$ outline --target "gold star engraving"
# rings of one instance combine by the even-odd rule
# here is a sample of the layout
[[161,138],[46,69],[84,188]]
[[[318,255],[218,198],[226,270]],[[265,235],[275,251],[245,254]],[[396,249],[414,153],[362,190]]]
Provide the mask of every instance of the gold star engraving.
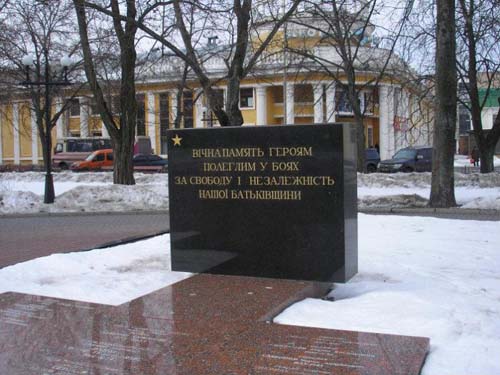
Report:
[[176,133],[175,137],[172,138],[173,144],[175,146],[181,146],[181,140],[184,138],[179,137]]

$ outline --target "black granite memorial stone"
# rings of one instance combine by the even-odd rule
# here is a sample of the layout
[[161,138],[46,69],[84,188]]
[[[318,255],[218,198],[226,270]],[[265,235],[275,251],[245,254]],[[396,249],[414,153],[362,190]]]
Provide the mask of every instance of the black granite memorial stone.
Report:
[[357,208],[355,142],[355,132],[350,124],[330,124],[324,125],[240,127],[199,129],[178,129],[168,131],[169,142],[169,191],[172,269],[177,271],[306,280],[345,282],[357,273]]

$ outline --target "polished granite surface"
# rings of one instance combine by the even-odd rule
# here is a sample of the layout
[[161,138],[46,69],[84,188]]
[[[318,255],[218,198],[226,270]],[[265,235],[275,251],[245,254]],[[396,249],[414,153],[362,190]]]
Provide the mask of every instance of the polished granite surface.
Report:
[[222,127],[197,129],[173,129],[168,131],[169,149],[169,204],[172,269],[177,271],[299,280],[346,282],[357,273],[357,203],[356,144],[354,127],[348,124],[320,124],[316,125]]
[[273,324],[270,319],[294,301],[323,294],[325,285],[316,283],[231,276],[198,275],[116,307],[15,293],[0,294],[0,375],[33,374],[62,374],[66,375],[87,374],[187,374],[273,374],[406,375],[419,374],[429,347],[429,339],[423,338],[299,327]]

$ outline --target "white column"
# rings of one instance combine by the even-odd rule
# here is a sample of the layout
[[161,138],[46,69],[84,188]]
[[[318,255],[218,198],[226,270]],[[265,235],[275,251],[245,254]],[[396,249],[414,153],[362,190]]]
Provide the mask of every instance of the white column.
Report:
[[336,86],[334,82],[332,82],[326,89],[326,122],[329,123],[333,123],[336,121],[335,108],[335,98]]
[[36,165],[38,162],[39,155],[38,154],[38,131],[36,119],[36,115],[34,111],[30,109],[31,134],[32,138],[32,164]]
[[2,136],[3,118],[5,112],[5,108],[6,107],[2,106],[0,108],[0,165],[3,164],[3,159]]
[[395,151],[394,142],[394,133],[393,122],[394,118],[393,101],[394,100],[393,91],[388,85],[379,85],[379,139],[380,155],[381,159],[387,159],[391,158]]
[[146,95],[147,105],[147,120],[146,118],[148,129],[148,134],[150,138],[151,144],[152,149],[153,147],[155,154],[158,151],[156,141],[155,117],[156,112],[155,103],[155,94],[149,90]]
[[18,103],[14,103],[13,106],[13,126],[14,158],[14,164],[20,164],[20,136],[19,111],[19,107]]
[[266,125],[267,123],[267,100],[266,96],[267,88],[266,86],[258,86],[256,89],[256,125]]
[[314,101],[314,123],[323,123],[324,121],[323,104],[323,84],[319,82],[313,85]]
[[104,123],[104,122],[101,121],[101,129],[102,137],[106,138],[110,138],[109,133]]
[[295,116],[294,111],[294,84],[289,82],[287,82],[286,89],[286,107],[285,120],[285,124],[290,124],[290,125],[294,124],[294,120]]
[[79,102],[80,104],[80,137],[88,137],[89,135],[89,116],[90,108],[88,104],[88,99],[83,97],[81,97]]
[[178,109],[177,102],[177,97],[179,90],[175,89],[176,90],[172,90],[169,94],[170,98],[171,107],[169,111],[169,119],[170,117],[169,124],[169,128],[173,128],[177,114]]
[[200,93],[196,92],[195,97],[197,96],[198,98],[195,103],[196,115],[194,127],[197,128],[201,128],[205,126],[204,122],[202,121],[204,108],[203,103],[203,94],[198,94]]
[[[58,119],[56,123],[56,138],[61,138],[65,136],[65,113],[63,113]],[[58,98],[56,99],[55,108],[57,114],[62,108],[62,98]]]

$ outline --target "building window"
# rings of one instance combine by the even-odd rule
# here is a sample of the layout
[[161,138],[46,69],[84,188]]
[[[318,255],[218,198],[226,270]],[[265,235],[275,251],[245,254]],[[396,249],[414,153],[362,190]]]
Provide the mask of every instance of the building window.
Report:
[[69,109],[70,117],[79,117],[80,115],[80,103],[78,98],[74,98],[69,101]]
[[269,88],[275,104],[283,104],[283,86],[273,86]]
[[166,92],[159,95],[159,103],[160,109],[159,107],[160,135],[160,154],[167,154],[168,140],[167,135],[167,131],[169,127],[169,96]]
[[361,110],[365,112],[365,114],[371,114],[375,113],[375,109],[377,105],[378,101],[378,97],[376,92],[377,91],[374,90],[370,91],[364,91],[360,94],[362,95],[361,100],[362,106]]
[[136,94],[137,108],[137,116],[136,121],[137,135],[140,136],[145,136],[145,95],[143,94],[138,94],[137,96]]
[[394,115],[397,116],[404,112],[402,108],[401,109],[402,103],[402,91],[400,87],[395,87],[394,90],[393,110]]
[[254,89],[252,88],[241,88],[240,91],[240,108],[254,108]]
[[374,146],[374,139],[373,130],[373,126],[368,126],[367,129],[367,141],[368,147],[373,148]]
[[295,103],[309,104],[313,104],[314,102],[314,94],[312,85],[308,84],[296,84],[298,85],[294,85],[294,99]]
[[99,116],[99,112],[97,108],[97,104],[92,100],[89,105],[90,115],[93,116]]
[[193,128],[193,92],[191,91],[184,91],[183,94],[182,100],[183,110],[184,128]]
[[350,102],[348,98],[347,91],[347,90],[340,87],[336,89],[335,94],[335,104],[336,112],[341,113],[346,113],[350,114],[353,112],[351,103]]
[[213,90],[214,94],[214,106],[217,106],[221,108],[224,108],[224,90],[222,89],[215,89]]

